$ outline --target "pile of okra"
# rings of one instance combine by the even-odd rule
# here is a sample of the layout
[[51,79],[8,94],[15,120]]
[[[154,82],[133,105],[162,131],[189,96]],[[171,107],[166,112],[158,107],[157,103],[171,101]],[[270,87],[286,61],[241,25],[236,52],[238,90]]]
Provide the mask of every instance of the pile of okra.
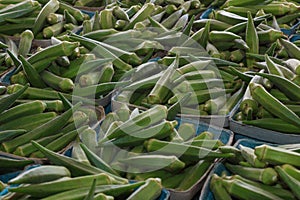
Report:
[[[244,188],[245,194],[260,199],[299,199],[299,148],[264,146],[263,153],[258,150],[233,148],[210,131],[199,132],[193,122],[181,123],[178,117],[189,116],[195,118],[216,116],[229,117],[249,127],[253,126],[286,134],[300,134],[300,0],[123,0],[0,0],[0,175],[23,170],[21,174],[6,183],[0,182],[0,191],[10,185],[21,184],[8,189],[3,199],[161,199],[164,194],[163,188],[178,192],[188,191],[197,185],[207,174],[215,162],[223,158],[229,171],[237,176],[212,176],[211,187],[216,199],[248,199],[239,195]],[[109,104],[115,100],[119,106],[111,112]],[[270,194],[277,186],[281,189]],[[33,169],[34,164],[43,164]],[[257,186],[264,188],[256,191]]]

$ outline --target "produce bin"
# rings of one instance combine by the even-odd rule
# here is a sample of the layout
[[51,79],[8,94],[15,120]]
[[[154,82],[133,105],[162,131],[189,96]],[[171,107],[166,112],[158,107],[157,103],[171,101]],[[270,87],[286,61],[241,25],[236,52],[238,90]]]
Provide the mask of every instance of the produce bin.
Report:
[[275,143],[280,144],[284,144],[295,143],[300,142],[300,135],[296,134],[283,133],[275,131],[264,129],[257,127],[249,125],[244,124],[241,122],[234,120],[233,117],[238,111],[238,107],[236,107],[230,118],[230,130],[237,134],[243,135],[251,138],[256,139],[267,142]]

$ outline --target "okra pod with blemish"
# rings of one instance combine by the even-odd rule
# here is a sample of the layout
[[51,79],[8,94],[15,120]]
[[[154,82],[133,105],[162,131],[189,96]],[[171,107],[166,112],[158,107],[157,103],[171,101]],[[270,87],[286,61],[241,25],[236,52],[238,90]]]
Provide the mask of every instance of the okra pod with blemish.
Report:
[[254,150],[248,147],[247,147],[240,145],[239,148],[240,146],[241,153],[242,155],[249,164],[254,167],[259,168],[263,168],[267,166],[267,163],[265,162],[263,162],[257,159],[257,157],[254,153]]

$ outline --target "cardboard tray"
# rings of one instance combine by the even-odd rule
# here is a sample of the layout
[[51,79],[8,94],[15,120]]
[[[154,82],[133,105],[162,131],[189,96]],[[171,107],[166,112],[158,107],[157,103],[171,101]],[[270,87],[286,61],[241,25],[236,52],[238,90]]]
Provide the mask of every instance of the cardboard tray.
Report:
[[[224,171],[227,175],[230,175],[230,173],[225,167],[222,163],[223,162],[219,162],[217,163],[216,163],[209,175],[205,182],[200,195],[199,200],[215,200],[213,194],[210,189],[210,184],[211,176],[214,174],[221,176]],[[251,139],[240,139],[233,145],[237,148],[240,144],[247,147],[254,148],[257,146],[264,144],[266,144],[265,142],[253,140]],[[275,145],[273,144],[267,144],[270,145]]]
[[[214,139],[220,139],[223,143],[227,145],[231,145],[233,140],[234,135],[231,131],[201,122],[185,118],[186,119],[183,119],[179,120],[179,124],[182,123],[192,123],[196,126],[197,130],[196,128],[198,134],[204,131],[209,131],[213,133],[214,135]],[[184,200],[192,199],[201,189],[207,176],[213,167],[215,163],[212,163],[211,165],[204,175],[199,179],[197,183],[196,183],[189,189],[185,191],[177,191],[172,189],[168,189],[170,193],[170,200],[181,200],[186,199]]]
[[285,133],[274,131],[253,126],[244,124],[240,122],[233,119],[233,117],[239,110],[238,111],[238,106],[236,106],[235,109],[229,119],[229,126],[230,130],[237,134],[243,135],[251,138],[256,139],[263,141],[272,143],[285,144],[296,143],[300,143],[300,136],[299,134],[295,134]]

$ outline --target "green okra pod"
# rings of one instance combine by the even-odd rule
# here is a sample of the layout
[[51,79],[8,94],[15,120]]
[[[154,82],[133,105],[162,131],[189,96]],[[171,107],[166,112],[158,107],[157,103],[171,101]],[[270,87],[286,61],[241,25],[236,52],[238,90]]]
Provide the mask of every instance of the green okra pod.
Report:
[[13,105],[16,100],[26,91],[29,86],[29,84],[26,84],[24,87],[16,92],[10,94],[10,95],[2,97],[1,99],[0,97],[0,105],[1,103],[0,113],[1,113],[7,109],[12,105]]

